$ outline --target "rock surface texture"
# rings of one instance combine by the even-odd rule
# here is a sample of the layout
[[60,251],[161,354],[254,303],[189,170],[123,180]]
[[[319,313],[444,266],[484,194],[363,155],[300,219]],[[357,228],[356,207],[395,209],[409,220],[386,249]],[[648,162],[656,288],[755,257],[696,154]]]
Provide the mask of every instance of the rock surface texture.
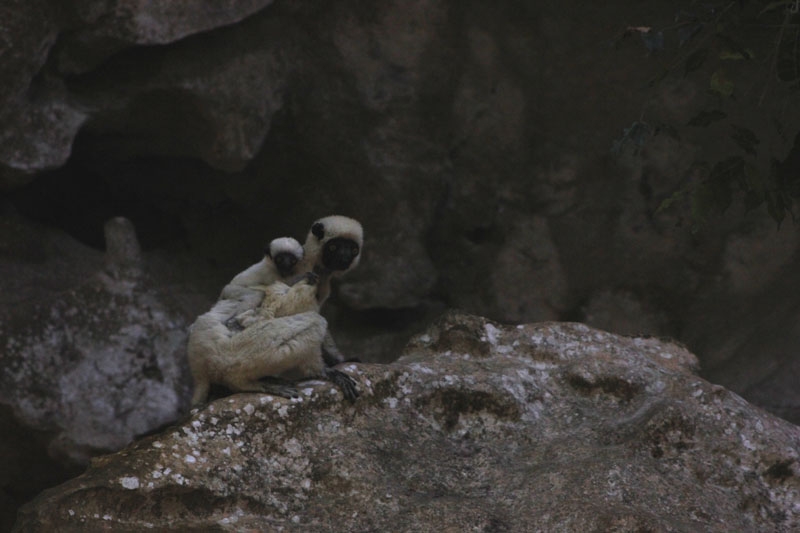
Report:
[[[137,435],[176,419],[185,408],[189,385],[185,359],[186,319],[169,295],[156,288],[147,275],[134,230],[128,219],[116,218],[106,224],[106,253],[102,254],[89,250],[65,236],[12,224],[1,228],[7,246],[19,253],[21,244],[28,246],[28,264],[24,274],[14,275],[14,269],[0,260],[0,270],[13,275],[2,283],[8,306],[0,315],[0,347],[3,365],[0,371],[1,405],[29,431],[38,432],[50,457],[66,466],[83,467],[93,455],[119,450]],[[5,469],[0,481],[13,486],[18,479],[7,479]],[[43,457],[32,457],[29,462],[41,461]],[[48,260],[58,254],[62,260]]]
[[574,323],[546,323],[505,327],[471,315],[451,314],[409,344],[403,357],[390,365],[352,364],[344,368],[358,379],[364,395],[353,404],[343,402],[340,393],[328,384],[309,385],[301,400],[291,401],[258,394],[239,394],[213,402],[161,434],[150,436],[115,454],[96,459],[86,473],[44,493],[22,509],[15,531],[247,531],[796,531],[800,524],[800,429],[753,406],[727,390],[695,376],[696,357],[678,345],[651,338],[622,337]]

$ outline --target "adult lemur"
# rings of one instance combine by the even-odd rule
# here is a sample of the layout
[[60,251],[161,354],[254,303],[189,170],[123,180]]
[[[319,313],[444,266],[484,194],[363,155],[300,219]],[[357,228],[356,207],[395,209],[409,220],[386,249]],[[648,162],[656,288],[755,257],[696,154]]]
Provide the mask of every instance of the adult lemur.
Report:
[[[304,258],[299,268],[300,273],[310,270],[322,275],[318,290],[318,299],[321,307],[330,295],[330,280],[332,276],[338,276],[356,267],[360,260],[363,243],[363,228],[359,222],[348,217],[334,215],[319,219],[313,223],[303,246]],[[338,349],[329,331],[323,340],[322,353],[326,365],[331,366],[344,362],[345,358]]]
[[[238,317],[244,328],[227,337],[215,339],[215,351],[213,357],[200,361],[196,360],[192,366],[195,382],[194,405],[204,400],[209,383],[220,383],[235,391],[251,391],[266,392],[281,396],[294,397],[299,394],[290,381],[314,378],[328,379],[339,387],[347,399],[352,400],[358,396],[354,381],[344,373],[326,366],[322,358],[322,343],[327,330],[327,322],[318,312],[317,285],[321,277],[314,273],[307,273],[303,280],[291,286],[279,281],[266,288],[263,302],[258,309],[242,313]],[[189,349],[189,353],[198,353],[195,347]],[[203,341],[202,335],[193,337]],[[267,376],[270,382],[262,381]]]
[[[342,361],[327,333],[327,322],[317,311],[330,293],[330,277],[346,272],[358,264],[363,238],[363,230],[358,222],[347,217],[333,216],[318,220],[313,224],[303,248],[305,257],[294,270],[314,273],[291,286],[283,283],[272,283],[277,267],[271,255],[235,277],[223,290],[220,299],[211,310],[197,319],[190,329],[188,352],[190,365],[195,381],[195,390],[191,404],[198,404],[206,398],[210,383],[221,383],[236,391],[262,391],[284,396],[297,395],[296,389],[285,383],[266,383],[258,379],[266,377],[293,379],[321,377],[331,381],[341,388],[348,399],[357,397],[354,381],[346,375],[327,366]],[[229,327],[232,317],[241,329]],[[259,297],[263,299],[258,310],[254,311]],[[323,344],[334,347],[324,349]]]

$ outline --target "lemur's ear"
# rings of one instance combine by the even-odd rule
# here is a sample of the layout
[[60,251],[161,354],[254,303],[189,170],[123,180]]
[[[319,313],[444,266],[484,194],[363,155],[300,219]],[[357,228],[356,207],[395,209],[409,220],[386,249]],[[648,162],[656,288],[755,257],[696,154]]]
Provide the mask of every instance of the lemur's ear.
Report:
[[313,235],[315,235],[320,241],[324,236],[324,226],[321,222],[317,222],[312,225],[311,231]]

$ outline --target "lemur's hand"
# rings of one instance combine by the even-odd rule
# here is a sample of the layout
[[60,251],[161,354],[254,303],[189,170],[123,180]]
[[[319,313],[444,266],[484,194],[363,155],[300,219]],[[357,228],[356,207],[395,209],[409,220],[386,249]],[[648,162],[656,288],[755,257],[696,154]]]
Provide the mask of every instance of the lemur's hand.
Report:
[[321,277],[329,276],[332,272],[331,270],[322,265],[316,264],[318,265],[314,265],[313,270],[314,273]]

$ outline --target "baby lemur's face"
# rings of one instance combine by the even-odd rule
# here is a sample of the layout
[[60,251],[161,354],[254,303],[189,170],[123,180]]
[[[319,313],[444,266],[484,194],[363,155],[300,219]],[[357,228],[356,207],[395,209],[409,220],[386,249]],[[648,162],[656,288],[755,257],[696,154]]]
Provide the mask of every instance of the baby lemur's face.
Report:
[[272,240],[266,248],[265,255],[271,259],[282,278],[286,278],[294,274],[294,270],[299,261],[303,259],[303,248],[298,241],[290,237],[280,237]]
[[276,255],[272,258],[276,266],[281,277],[288,277],[293,273],[294,269],[298,262],[298,258],[294,253],[288,252],[283,252]]

